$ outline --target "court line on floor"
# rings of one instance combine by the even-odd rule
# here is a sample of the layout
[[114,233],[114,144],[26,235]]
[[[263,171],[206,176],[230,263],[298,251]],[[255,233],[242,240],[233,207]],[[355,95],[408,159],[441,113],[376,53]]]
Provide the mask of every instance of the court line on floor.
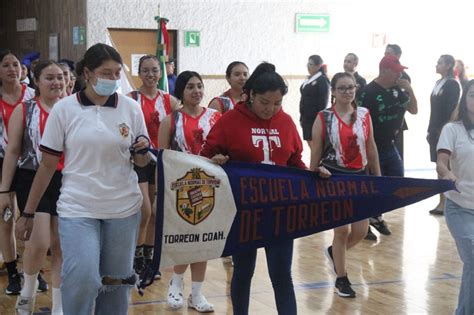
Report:
[[[322,281],[322,282],[299,284],[294,285],[296,291],[326,289],[333,287],[333,282]],[[355,283],[351,286],[358,287],[366,286],[368,287],[384,285],[391,284],[401,284],[406,282],[408,280],[387,280],[375,281],[364,283]],[[457,276],[450,273],[443,273],[441,276],[433,277],[428,280],[430,281],[461,280],[461,276]],[[168,301],[164,300],[152,300],[150,301],[144,301],[134,302],[129,305],[132,307],[136,306],[149,305],[153,305],[164,304]],[[51,314],[51,310],[45,306],[44,308],[40,308],[40,311],[32,314],[34,315],[47,315]],[[206,297],[210,299],[223,298],[228,298],[230,294],[222,294],[218,295],[210,295]],[[261,290],[259,291],[252,291],[251,295],[266,294],[274,292],[270,290]]]
[[[332,288],[334,284],[331,282],[324,281],[322,282],[311,283],[303,284],[297,284],[294,286],[296,291],[310,290],[325,289]],[[353,286],[356,287],[366,286],[368,287],[384,285],[391,284],[401,284],[406,282],[408,280],[387,280],[375,281],[364,283],[354,283]],[[459,280],[461,279],[461,277],[448,273],[444,273],[440,276],[429,278],[429,281]],[[137,306],[155,304],[162,304],[166,303],[166,300],[155,300],[151,301],[144,301],[134,302],[129,305],[131,306]],[[228,298],[230,294],[221,294],[219,295],[209,295],[206,297],[210,299],[217,298]],[[252,291],[251,295],[263,294],[268,293],[272,293],[272,290],[261,290],[259,291]],[[145,292],[146,295],[146,289]]]

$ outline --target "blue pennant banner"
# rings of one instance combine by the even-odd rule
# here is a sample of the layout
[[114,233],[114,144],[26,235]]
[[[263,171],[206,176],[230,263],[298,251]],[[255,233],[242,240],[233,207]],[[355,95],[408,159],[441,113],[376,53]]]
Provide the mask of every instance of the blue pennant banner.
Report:
[[316,173],[298,169],[268,165],[229,162],[221,168],[207,159],[175,151],[163,150],[158,153],[157,166],[157,204],[155,252],[151,268],[143,275],[142,287],[151,283],[152,276],[161,268],[207,260],[277,243],[284,240],[294,239],[358,221],[409,205],[445,191],[456,189],[451,181],[407,178],[351,175],[334,175],[327,179],[320,178]]

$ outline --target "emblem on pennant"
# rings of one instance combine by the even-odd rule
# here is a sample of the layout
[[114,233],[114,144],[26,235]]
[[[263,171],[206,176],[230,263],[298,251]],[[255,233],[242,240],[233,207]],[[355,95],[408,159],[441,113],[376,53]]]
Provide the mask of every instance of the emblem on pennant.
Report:
[[124,138],[128,137],[129,133],[129,131],[130,127],[125,123],[121,123],[119,126],[119,130],[123,138]]
[[220,179],[217,179],[213,176],[209,175],[199,168],[193,168],[182,177],[171,183],[171,190],[176,190],[176,209],[181,218],[192,225],[196,225],[202,222],[209,216],[213,209],[215,204],[215,188],[220,186]]

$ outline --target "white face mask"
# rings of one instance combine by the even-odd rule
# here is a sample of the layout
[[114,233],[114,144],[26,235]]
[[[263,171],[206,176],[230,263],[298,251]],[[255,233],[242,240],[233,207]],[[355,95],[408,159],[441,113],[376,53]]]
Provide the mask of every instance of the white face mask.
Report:
[[97,94],[101,96],[109,96],[113,94],[117,91],[120,86],[120,80],[112,80],[100,78],[97,78],[97,80],[96,85],[92,84],[92,87]]

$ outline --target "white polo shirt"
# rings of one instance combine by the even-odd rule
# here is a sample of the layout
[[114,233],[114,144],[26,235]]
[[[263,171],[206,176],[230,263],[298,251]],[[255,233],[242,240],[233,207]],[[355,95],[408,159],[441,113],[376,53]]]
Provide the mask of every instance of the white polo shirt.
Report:
[[104,106],[94,105],[82,91],[63,99],[56,103],[49,115],[41,142],[40,148],[43,152],[59,156],[64,151],[65,161],[62,183],[61,192],[57,205],[57,209],[59,217],[83,217],[101,219],[123,218],[134,214],[139,211],[142,203],[142,195],[139,188],[136,172],[134,171],[129,148],[137,136],[144,135],[148,137],[142,112],[138,103],[128,97],[116,93],[109,98]]
[[437,151],[443,150],[451,153],[450,160],[451,171],[457,177],[456,186],[459,192],[452,190],[444,193],[448,198],[462,207],[465,208],[474,210],[474,152],[474,130],[470,130],[470,138],[467,131],[461,122],[453,122],[445,125],[442,130],[437,146]]

